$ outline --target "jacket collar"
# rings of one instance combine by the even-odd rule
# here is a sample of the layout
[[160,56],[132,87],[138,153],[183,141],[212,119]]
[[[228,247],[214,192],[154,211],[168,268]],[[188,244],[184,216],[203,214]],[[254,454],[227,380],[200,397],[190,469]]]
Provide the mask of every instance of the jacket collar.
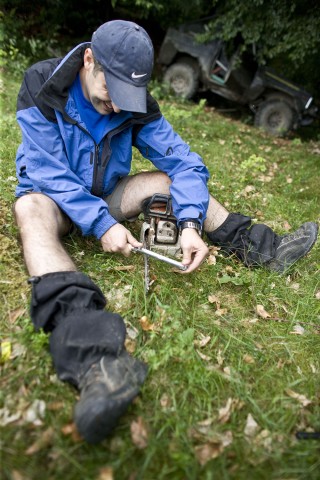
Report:
[[83,65],[84,52],[91,44],[87,42],[77,46],[66,55],[61,61],[49,79],[46,81],[37,95],[38,98],[50,107],[64,114],[65,107],[68,99],[69,89],[75,79],[77,74]]

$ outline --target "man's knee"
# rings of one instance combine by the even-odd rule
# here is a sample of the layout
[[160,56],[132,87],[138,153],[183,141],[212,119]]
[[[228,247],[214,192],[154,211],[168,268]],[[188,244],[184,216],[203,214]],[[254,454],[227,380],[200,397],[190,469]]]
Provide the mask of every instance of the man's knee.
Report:
[[55,224],[59,232],[63,234],[66,230],[70,229],[70,220],[63,213],[54,201],[44,194],[38,193],[31,193],[33,194],[28,194],[21,197],[15,202],[13,209],[16,221],[19,227],[28,224],[32,224],[36,221],[45,224],[50,224],[53,229]]
[[25,219],[32,217],[39,212],[54,210],[55,206],[54,202],[48,197],[42,194],[35,194],[31,194],[25,195],[17,199],[13,207],[13,210],[17,221]]

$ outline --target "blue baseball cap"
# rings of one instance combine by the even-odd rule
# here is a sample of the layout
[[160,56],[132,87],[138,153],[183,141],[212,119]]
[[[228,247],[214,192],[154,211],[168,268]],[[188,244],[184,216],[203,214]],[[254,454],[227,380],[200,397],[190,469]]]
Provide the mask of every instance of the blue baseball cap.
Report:
[[151,77],[154,59],[154,52],[152,43],[150,38],[146,31],[138,25],[132,22],[120,20],[113,20],[102,25],[93,33],[91,41],[91,49],[96,60],[102,65],[105,76],[107,88],[113,103],[122,110],[143,113],[147,113],[147,85]]

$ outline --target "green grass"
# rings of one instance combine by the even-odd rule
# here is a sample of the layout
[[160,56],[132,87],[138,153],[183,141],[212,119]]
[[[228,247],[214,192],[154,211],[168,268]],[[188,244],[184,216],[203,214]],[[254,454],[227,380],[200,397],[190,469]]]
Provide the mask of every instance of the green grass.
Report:
[[[199,271],[187,277],[174,273],[165,265],[151,262],[151,269],[157,278],[148,297],[144,295],[142,258],[103,254],[96,240],[76,235],[65,239],[66,247],[80,269],[97,282],[107,296],[109,309],[120,313],[136,336],[130,343],[135,355],[149,363],[149,375],[140,395],[120,422],[113,435],[99,446],[90,446],[66,433],[64,428],[72,423],[72,413],[77,394],[73,388],[56,380],[48,350],[48,338],[43,333],[35,334],[28,315],[30,292],[11,209],[14,198],[15,152],[20,140],[20,134],[14,118],[14,104],[19,84],[10,82],[1,86],[2,107],[0,160],[1,226],[0,258],[1,318],[1,342],[10,342],[12,350],[11,358],[2,358],[0,406],[2,414],[20,414],[19,418],[2,427],[1,438],[2,455],[1,466],[4,479],[103,480],[103,469],[111,468],[115,480],[194,480],[233,479],[314,480],[320,478],[319,440],[295,440],[297,430],[320,430],[320,353],[319,340],[320,300],[315,297],[320,288],[319,281],[320,263],[319,244],[285,276],[279,276],[264,270],[247,269],[234,259],[218,256],[216,265],[204,264]],[[273,138],[243,123],[220,115],[211,108],[162,100],[162,111],[180,134],[204,159],[211,173],[209,190],[232,211],[240,211],[268,224],[283,234],[288,222],[293,230],[306,220],[319,221],[319,138],[304,140],[302,131],[283,139]],[[130,424],[141,416],[149,431],[146,448],[139,449],[131,439]],[[46,410],[40,426],[26,422],[26,412],[35,399],[45,401]],[[246,437],[244,431],[249,413],[259,425],[252,437]],[[233,406],[226,424],[219,420],[219,409],[225,406],[230,397]],[[211,450],[213,459],[202,465],[196,454],[204,446]],[[134,172],[151,167],[135,152],[133,166]],[[143,331],[139,320],[145,315],[156,326],[154,331]],[[272,318],[258,317],[255,310],[257,304],[262,304]],[[312,402],[307,405],[289,395],[290,390],[306,397]],[[217,315],[217,305],[207,299],[216,294],[224,314]],[[26,450],[38,441],[38,451],[29,455]],[[141,222],[129,226],[138,237]],[[298,324],[305,328],[302,335],[292,333]],[[114,267],[133,265],[133,270],[118,270]],[[202,348],[199,343],[204,337],[210,337]]]

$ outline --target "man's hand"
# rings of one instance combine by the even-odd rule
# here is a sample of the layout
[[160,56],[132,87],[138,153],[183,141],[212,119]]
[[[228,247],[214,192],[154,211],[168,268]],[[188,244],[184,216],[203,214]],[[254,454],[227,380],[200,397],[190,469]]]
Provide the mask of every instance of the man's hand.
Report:
[[181,245],[183,256],[182,264],[188,265],[188,269],[180,273],[189,273],[197,269],[207,256],[209,252],[209,250],[196,230],[191,228],[186,228],[182,230],[181,239]]
[[138,242],[124,226],[118,223],[110,228],[101,238],[102,247],[105,252],[114,253],[120,253],[127,257],[130,255],[132,247],[138,248],[142,247],[142,243]]

